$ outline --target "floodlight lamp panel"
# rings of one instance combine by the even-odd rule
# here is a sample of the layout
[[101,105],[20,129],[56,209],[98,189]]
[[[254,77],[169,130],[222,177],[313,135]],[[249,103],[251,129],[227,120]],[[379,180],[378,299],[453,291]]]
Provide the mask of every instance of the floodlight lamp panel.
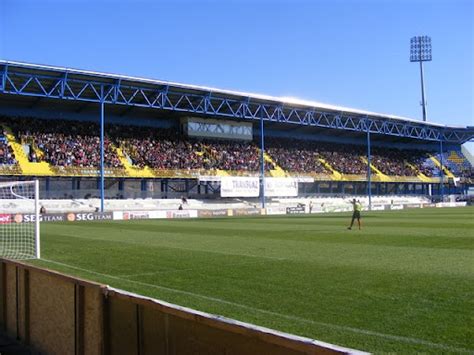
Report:
[[429,36],[415,36],[410,39],[410,62],[431,61],[432,57],[431,50],[432,50],[431,39]]

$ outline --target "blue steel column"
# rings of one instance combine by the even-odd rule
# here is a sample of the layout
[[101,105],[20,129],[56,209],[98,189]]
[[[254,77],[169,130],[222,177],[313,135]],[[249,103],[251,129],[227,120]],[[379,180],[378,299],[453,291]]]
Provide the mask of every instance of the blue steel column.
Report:
[[4,69],[4,71],[2,77],[2,86],[1,88],[2,92],[6,92],[6,87],[8,71],[8,64],[5,64]]
[[101,212],[104,212],[104,102],[102,98],[100,105],[100,111],[101,115],[100,120],[100,191],[101,205],[101,209],[100,207]]
[[370,134],[370,127],[369,120],[367,120],[367,162],[368,160],[367,169],[367,183],[368,183],[367,187],[367,191],[369,202],[369,210],[371,210],[371,155]]
[[260,115],[260,130],[261,148],[261,152],[260,157],[261,161],[260,166],[261,164],[261,202],[262,208],[265,208],[265,172],[264,151],[264,131],[263,116],[263,112],[261,112]]
[[440,142],[440,197],[442,202],[444,199],[444,181],[443,162],[443,143],[441,139]]

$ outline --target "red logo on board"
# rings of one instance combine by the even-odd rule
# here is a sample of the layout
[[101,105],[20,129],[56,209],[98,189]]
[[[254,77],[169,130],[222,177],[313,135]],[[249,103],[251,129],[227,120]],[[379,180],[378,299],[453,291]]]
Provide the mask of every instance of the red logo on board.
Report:
[[0,214],[0,224],[8,224],[12,222],[11,215],[9,214]]

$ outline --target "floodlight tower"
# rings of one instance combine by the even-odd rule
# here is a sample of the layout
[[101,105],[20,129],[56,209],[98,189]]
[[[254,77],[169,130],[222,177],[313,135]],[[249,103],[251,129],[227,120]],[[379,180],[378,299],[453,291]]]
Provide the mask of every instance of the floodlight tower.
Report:
[[410,55],[410,62],[419,62],[420,64],[421,83],[422,99],[422,103],[423,121],[427,121],[426,105],[424,89],[423,63],[425,61],[432,61],[432,53],[431,38],[427,36],[416,36],[411,38]]

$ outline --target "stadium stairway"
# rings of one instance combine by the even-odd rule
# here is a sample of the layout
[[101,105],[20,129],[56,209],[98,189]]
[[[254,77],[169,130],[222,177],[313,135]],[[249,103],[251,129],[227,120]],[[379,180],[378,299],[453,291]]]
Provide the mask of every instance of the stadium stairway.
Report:
[[271,156],[264,152],[264,161],[270,163],[274,166],[274,169],[270,170],[270,175],[273,177],[286,177],[287,175],[285,171],[279,166],[276,163],[271,157]]
[[342,174],[334,169],[333,167],[322,158],[318,158],[318,159],[323,165],[327,170],[331,171],[333,176],[333,180],[338,181],[342,181],[343,179]]
[[[206,157],[206,159],[211,160],[217,160],[217,158],[210,148],[206,144],[202,144],[201,149],[202,147],[202,151],[198,151],[194,153],[198,155]],[[221,177],[225,176],[229,176],[232,175],[228,172],[224,170],[218,169],[215,170],[215,175]]]
[[136,167],[133,166],[129,160],[125,155],[122,149],[113,145],[113,149],[115,149],[116,153],[126,172],[130,177],[145,178],[151,178],[155,177],[155,176],[149,167],[140,168]]
[[36,144],[31,144],[30,147],[31,148],[38,158],[43,159],[45,154],[44,153],[43,151],[36,146]]
[[[9,143],[12,148],[19,165],[24,175],[49,176],[53,175],[50,165],[46,162],[30,162],[24,151],[23,147],[20,142],[19,143],[9,126],[3,126]],[[42,156],[42,151],[40,155],[37,156]]]
[[230,173],[224,170],[217,169],[215,175],[221,177],[227,176],[231,176],[231,174],[228,174]]
[[421,172],[416,169],[412,164],[408,163],[406,163],[412,170],[417,171],[417,178],[423,182],[431,183],[433,182],[437,182],[437,179],[430,177],[427,176]]
[[[444,175],[449,178],[454,178],[455,176],[448,170],[444,164],[443,163],[443,167],[442,167]],[[441,168],[441,164],[439,160],[434,156],[430,156],[429,159],[433,162],[436,167]]]
[[[378,178],[379,178],[381,182],[388,182],[392,181],[391,177],[383,173],[371,163],[370,166],[371,170],[373,170]],[[364,164],[368,164],[368,160],[364,157],[361,156],[360,158]]]

